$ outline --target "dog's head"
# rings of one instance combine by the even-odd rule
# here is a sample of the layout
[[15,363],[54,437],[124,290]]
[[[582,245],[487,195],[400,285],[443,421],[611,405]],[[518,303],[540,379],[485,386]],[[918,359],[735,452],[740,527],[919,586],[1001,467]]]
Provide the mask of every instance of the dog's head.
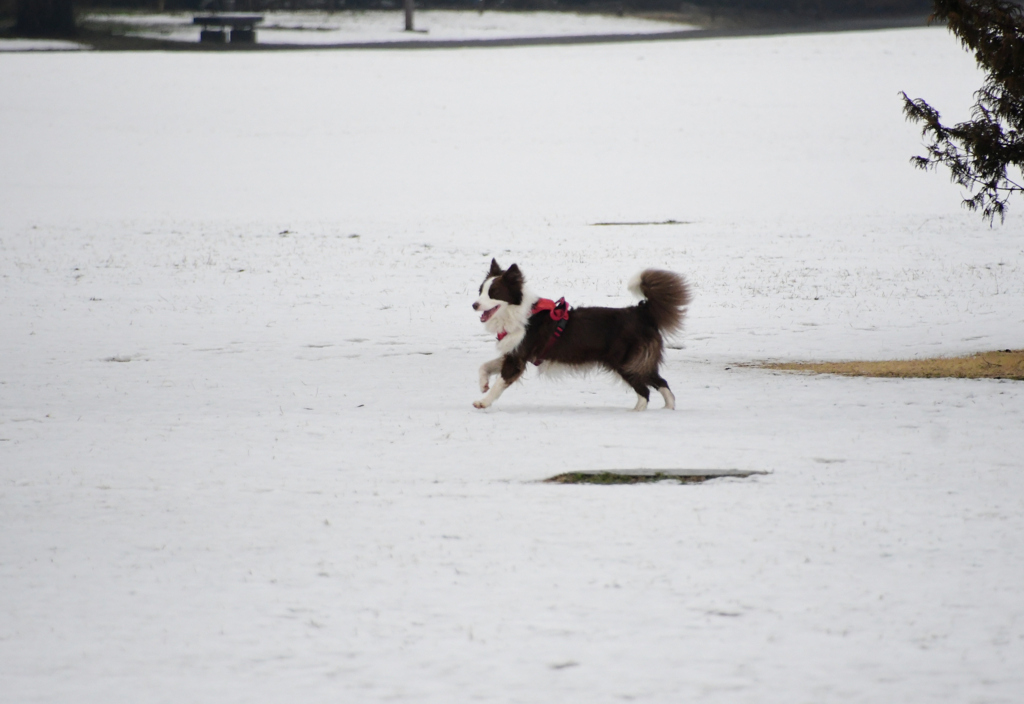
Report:
[[505,313],[510,306],[517,306],[522,305],[524,278],[516,263],[504,271],[496,261],[492,259],[490,270],[479,289],[479,297],[472,305],[473,309],[481,312],[481,322],[486,324],[490,321],[496,321],[487,327],[501,328],[500,321],[507,317]]

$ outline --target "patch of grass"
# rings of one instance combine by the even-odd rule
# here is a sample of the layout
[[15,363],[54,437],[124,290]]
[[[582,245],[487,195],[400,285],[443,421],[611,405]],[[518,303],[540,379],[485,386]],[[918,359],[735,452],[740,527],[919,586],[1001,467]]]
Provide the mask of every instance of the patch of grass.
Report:
[[769,369],[855,376],[902,378],[983,378],[1024,380],[1024,350],[1004,350],[980,353],[962,357],[880,361],[869,362],[781,363],[758,365]]
[[650,473],[643,473],[634,471],[614,472],[610,471],[568,472],[544,480],[545,483],[574,484],[591,484],[604,485],[650,483],[665,481],[673,481],[686,484],[699,483],[712,479],[728,477],[746,477],[756,474],[766,474],[760,471],[722,470],[680,470],[678,471],[654,471]]

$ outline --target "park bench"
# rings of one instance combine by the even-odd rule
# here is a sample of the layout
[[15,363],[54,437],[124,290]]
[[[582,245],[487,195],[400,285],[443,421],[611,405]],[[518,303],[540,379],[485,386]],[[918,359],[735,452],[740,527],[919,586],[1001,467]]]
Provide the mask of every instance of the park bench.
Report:
[[[255,15],[199,15],[193,17],[193,24],[201,25],[200,42],[206,42],[223,43],[229,41],[233,43],[256,43],[255,25],[263,21],[263,16]],[[226,35],[225,28],[230,31]]]

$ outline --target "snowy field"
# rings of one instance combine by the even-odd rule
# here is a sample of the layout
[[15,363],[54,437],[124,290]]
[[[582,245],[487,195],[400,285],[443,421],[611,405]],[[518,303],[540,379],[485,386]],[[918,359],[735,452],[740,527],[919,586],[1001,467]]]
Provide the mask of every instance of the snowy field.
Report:
[[[903,122],[898,90],[929,99],[950,120],[963,118],[980,79],[971,59],[942,28],[864,33],[601,46],[401,52],[9,54],[0,58],[0,531],[0,699],[11,702],[742,702],[1018,702],[1024,687],[1024,433],[1024,387],[1019,382],[808,377],[740,366],[758,360],[910,357],[1024,347],[1024,201],[995,229],[963,210],[946,176],[913,171],[907,159],[922,151],[916,128]],[[475,411],[476,369],[494,350],[470,306],[491,257],[520,264],[537,293],[578,304],[628,304],[625,281],[644,265],[684,272],[695,288],[686,330],[664,369],[679,410],[632,413],[634,393],[604,377],[550,383],[531,374],[487,411]],[[737,468],[772,472],[753,479],[614,487],[547,485],[537,481],[571,469]],[[669,221],[686,224],[597,226],[593,223]]]
[[[541,37],[665,33],[696,28],[690,25],[639,18],[557,12],[476,12],[437,10],[420,10],[414,14],[414,32],[404,31],[404,11],[279,12],[263,12],[264,21],[257,26],[258,42],[262,44],[313,45],[418,41],[507,39]],[[188,42],[199,41],[200,27],[193,23],[195,12],[154,14],[94,13],[85,16],[87,25],[103,28],[115,27],[123,35]]]

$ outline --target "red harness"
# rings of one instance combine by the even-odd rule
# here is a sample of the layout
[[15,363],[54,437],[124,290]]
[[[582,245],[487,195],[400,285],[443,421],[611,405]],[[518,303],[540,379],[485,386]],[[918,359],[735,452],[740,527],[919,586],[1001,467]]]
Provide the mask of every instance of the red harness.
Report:
[[[548,311],[551,319],[557,322],[556,328],[542,350],[531,362],[538,366],[542,363],[551,349],[560,337],[569,319],[569,306],[563,297],[556,301],[542,298],[535,302],[531,310],[531,316],[544,311]],[[501,341],[509,334],[503,330],[497,333],[497,341]]]
[[563,297],[556,302],[549,299],[539,299],[533,306],[531,310],[531,316],[545,310],[549,311],[551,318],[556,321],[567,321],[569,317],[568,305]]
[[539,299],[534,305],[531,311],[531,315],[547,310],[551,319],[557,322],[555,329],[542,350],[531,362],[537,367],[541,364],[560,337],[569,319],[569,307],[563,296],[556,302],[549,299]]

